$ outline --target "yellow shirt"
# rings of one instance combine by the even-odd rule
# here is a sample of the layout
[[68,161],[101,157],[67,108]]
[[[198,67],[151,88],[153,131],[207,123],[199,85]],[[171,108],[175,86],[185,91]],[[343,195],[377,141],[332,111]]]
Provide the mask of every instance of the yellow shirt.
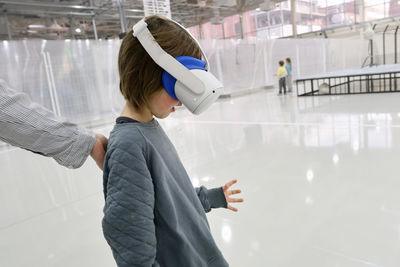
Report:
[[279,78],[286,77],[288,75],[285,67],[283,66],[282,66],[278,68],[277,75]]

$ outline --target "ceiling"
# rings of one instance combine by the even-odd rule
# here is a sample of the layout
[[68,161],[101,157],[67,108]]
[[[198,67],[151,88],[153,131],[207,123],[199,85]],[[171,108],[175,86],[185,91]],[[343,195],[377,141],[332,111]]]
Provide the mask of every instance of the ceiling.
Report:
[[[121,34],[120,11],[119,13],[120,0],[43,0],[39,1],[27,0],[0,0],[0,40],[9,39],[9,28],[12,39],[34,38],[53,39],[65,39],[70,38],[79,39],[94,38],[94,33],[92,23],[92,19],[94,16],[97,32],[99,38],[112,38]],[[265,0],[170,0],[172,18],[188,27],[211,21],[217,24],[222,18],[257,8]],[[144,16],[143,0],[123,0],[122,2],[128,26],[128,28]]]

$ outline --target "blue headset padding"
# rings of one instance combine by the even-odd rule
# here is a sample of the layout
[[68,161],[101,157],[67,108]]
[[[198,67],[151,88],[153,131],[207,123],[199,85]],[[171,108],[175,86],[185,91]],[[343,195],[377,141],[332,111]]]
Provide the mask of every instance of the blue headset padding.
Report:
[[[204,67],[206,66],[206,62],[189,56],[181,56],[176,58],[176,60],[190,70],[191,69],[195,69],[208,70]],[[174,77],[164,70],[162,74],[162,83],[165,89],[169,95],[177,100],[178,100],[175,93],[175,86],[176,80]]]

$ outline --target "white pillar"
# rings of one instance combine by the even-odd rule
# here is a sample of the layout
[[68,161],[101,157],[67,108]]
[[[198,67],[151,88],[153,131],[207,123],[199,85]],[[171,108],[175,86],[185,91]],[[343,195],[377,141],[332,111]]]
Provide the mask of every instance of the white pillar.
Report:
[[360,23],[365,21],[365,11],[364,0],[358,0],[359,9],[360,17],[360,21],[359,21]]
[[294,38],[297,38],[297,24],[296,7],[296,1],[294,0],[290,0],[291,14],[292,30],[292,34]]

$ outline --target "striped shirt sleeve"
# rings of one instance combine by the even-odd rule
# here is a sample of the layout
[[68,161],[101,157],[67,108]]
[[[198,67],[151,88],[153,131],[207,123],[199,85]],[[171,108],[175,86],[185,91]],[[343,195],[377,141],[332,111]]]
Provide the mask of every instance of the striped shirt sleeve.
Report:
[[38,104],[32,102],[26,94],[17,92],[9,87],[4,81],[0,80],[0,140],[12,145],[46,156],[54,158],[59,164],[69,168],[77,168],[83,165],[90,153],[95,142],[95,137],[94,133],[69,122],[62,118],[58,117],[49,110]]

